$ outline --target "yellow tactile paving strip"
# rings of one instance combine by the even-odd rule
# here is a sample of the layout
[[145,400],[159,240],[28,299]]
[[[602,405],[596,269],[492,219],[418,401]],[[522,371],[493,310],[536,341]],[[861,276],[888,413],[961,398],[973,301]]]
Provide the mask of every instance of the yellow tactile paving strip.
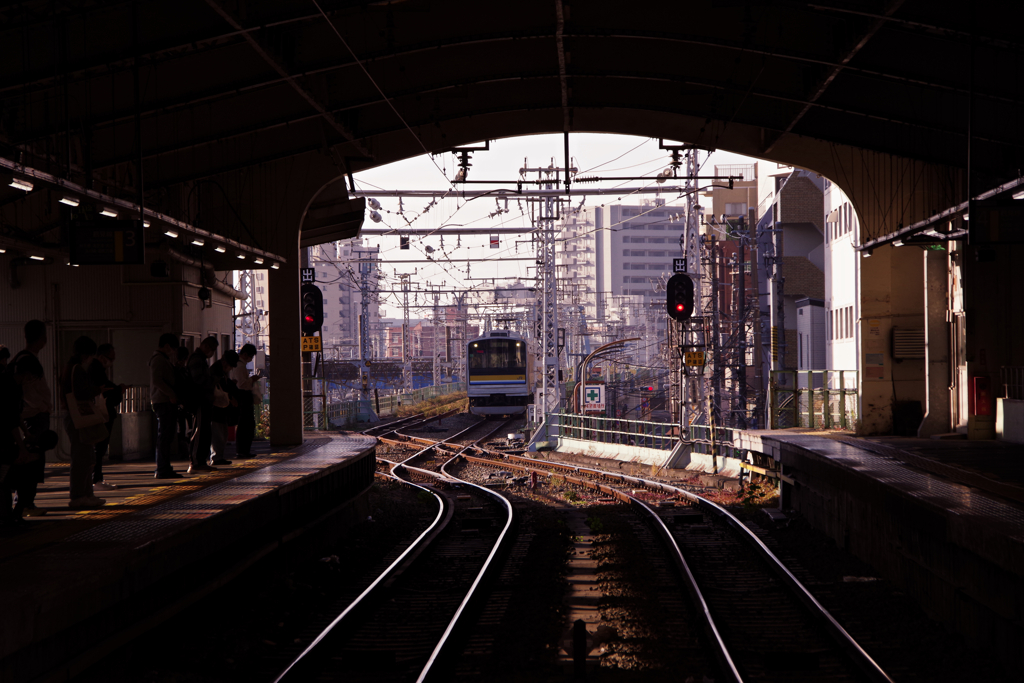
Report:
[[[171,480],[153,479],[154,463],[150,461],[105,462],[103,472],[106,481],[119,487],[111,491],[96,491],[95,495],[108,501],[102,508],[88,510],[73,510],[68,507],[69,497],[68,482],[70,463],[47,463],[45,480],[39,488],[35,504],[48,512],[45,516],[26,518],[30,526],[20,533],[4,538],[0,544],[0,562],[49,545],[90,528],[198,491],[211,485],[229,480],[290,458],[314,445],[308,441],[304,448],[272,452],[267,442],[256,442],[253,447],[256,457],[249,459],[233,459],[232,465],[195,475],[187,475],[188,462],[175,460],[172,464],[184,478]],[[203,518],[215,513],[220,509],[190,509],[153,515],[153,519]],[[220,505],[241,502],[248,496],[240,495],[213,496]]]

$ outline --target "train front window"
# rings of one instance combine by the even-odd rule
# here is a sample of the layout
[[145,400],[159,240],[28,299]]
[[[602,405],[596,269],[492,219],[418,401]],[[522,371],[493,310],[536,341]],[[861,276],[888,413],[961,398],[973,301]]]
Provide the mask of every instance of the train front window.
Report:
[[509,339],[489,339],[471,343],[469,351],[470,368],[474,370],[485,370],[524,369],[526,365],[526,347],[524,341]]

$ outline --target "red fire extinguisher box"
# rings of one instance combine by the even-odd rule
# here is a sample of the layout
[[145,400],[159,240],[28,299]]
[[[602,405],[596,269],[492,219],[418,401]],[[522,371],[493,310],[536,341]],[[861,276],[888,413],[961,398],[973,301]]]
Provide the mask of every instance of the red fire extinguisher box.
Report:
[[988,376],[976,376],[971,378],[971,391],[969,395],[969,414],[976,415],[990,416],[994,415],[994,405],[990,385],[990,380]]

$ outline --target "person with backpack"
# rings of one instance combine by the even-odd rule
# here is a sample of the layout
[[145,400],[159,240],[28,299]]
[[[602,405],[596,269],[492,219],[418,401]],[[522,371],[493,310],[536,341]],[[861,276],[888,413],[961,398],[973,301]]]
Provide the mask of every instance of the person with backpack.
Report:
[[173,333],[164,333],[159,339],[159,347],[149,360],[150,376],[150,399],[157,424],[156,467],[154,477],[158,479],[175,479],[182,478],[181,474],[175,472],[171,463],[171,457],[178,416],[178,396],[175,390],[176,379],[173,359],[176,359],[179,346],[179,338]]

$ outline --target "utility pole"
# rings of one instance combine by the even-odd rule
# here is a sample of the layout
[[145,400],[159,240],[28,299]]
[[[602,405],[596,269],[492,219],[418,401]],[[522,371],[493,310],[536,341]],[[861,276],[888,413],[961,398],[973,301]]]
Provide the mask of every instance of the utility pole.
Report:
[[410,341],[409,337],[410,333],[409,300],[410,280],[411,274],[396,274],[400,279],[401,289],[403,293],[403,314],[402,337],[403,385],[403,391],[408,392],[412,390],[413,386],[412,361]]
[[712,340],[710,345],[712,370],[711,384],[712,392],[712,413],[709,417],[714,425],[722,425],[721,412],[722,364],[725,360],[722,358],[721,331],[719,296],[718,249],[716,236],[710,233],[707,237],[708,257],[708,265],[711,272],[711,286],[710,291],[712,307]]
[[440,383],[440,348],[438,331],[442,329],[439,325],[439,294],[435,292],[433,296],[432,341],[432,354],[433,358],[432,369],[432,380],[433,386],[437,387]]
[[370,374],[369,363],[372,353],[370,342],[369,289],[369,275],[371,263],[362,260],[359,264],[360,274],[360,293],[361,297],[359,323],[360,381],[362,400],[369,400],[369,386]]

